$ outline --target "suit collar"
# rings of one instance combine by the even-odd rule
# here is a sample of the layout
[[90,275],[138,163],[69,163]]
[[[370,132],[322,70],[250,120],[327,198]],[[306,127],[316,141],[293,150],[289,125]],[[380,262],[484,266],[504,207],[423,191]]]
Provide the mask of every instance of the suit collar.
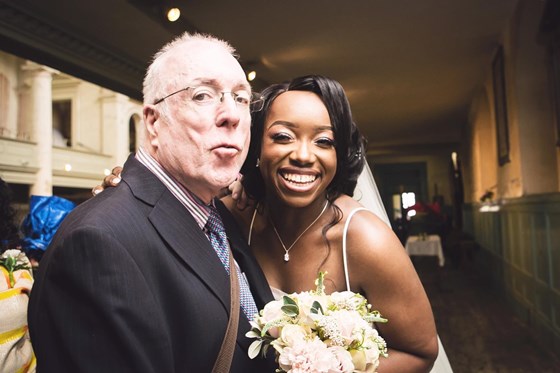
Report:
[[[123,182],[129,186],[134,196],[145,203],[153,207],[148,217],[154,227],[168,244],[170,248],[209,288],[222,302],[228,310],[230,305],[229,278],[215,252],[207,238],[186,208],[174,197],[158,178],[136,159],[134,155],[130,155],[124,166],[122,176]],[[243,238],[237,223],[232,215],[220,201],[216,200],[216,206],[222,217],[234,256],[237,262],[247,278],[258,308],[262,309],[266,303],[273,299],[269,286],[263,273]]]
[[123,167],[122,182],[128,186],[135,197],[152,207],[148,215],[149,220],[170,249],[192,272],[196,274],[221,301],[228,310],[230,304],[229,277],[206,236],[190,213],[165,186],[158,178],[136,159],[132,154]]

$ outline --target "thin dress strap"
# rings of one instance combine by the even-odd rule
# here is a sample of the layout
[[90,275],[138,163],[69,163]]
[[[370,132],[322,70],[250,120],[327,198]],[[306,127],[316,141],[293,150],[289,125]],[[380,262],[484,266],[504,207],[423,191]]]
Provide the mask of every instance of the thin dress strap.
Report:
[[250,228],[248,236],[248,246],[252,245],[251,244],[252,233],[253,227],[257,212],[258,208],[258,204],[257,204],[253,213],[252,220],[251,218]]
[[343,257],[344,272],[347,290],[351,292],[349,277],[347,257],[346,236],[350,221],[354,214],[362,210],[369,211],[369,210],[363,207],[360,207],[355,209],[350,212],[344,226],[342,243]]

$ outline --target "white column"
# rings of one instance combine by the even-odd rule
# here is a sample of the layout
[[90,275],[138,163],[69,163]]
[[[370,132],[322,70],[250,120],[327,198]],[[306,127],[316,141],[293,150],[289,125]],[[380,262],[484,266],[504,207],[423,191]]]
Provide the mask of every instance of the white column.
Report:
[[28,107],[25,109],[27,113],[25,126],[31,130],[31,140],[37,144],[38,171],[34,183],[31,187],[30,193],[33,195],[41,195],[48,196],[52,195],[52,131],[53,127],[52,120],[52,75],[58,73],[56,70],[31,62],[27,62],[22,68],[24,76],[24,83],[28,90]]
[[129,137],[128,126],[129,120],[128,111],[130,104],[130,100],[127,96],[108,90],[104,90],[101,101],[102,109],[102,124],[103,132],[102,149],[104,154],[109,154],[113,156],[113,160],[115,164],[110,167],[117,165],[123,166],[129,153]]

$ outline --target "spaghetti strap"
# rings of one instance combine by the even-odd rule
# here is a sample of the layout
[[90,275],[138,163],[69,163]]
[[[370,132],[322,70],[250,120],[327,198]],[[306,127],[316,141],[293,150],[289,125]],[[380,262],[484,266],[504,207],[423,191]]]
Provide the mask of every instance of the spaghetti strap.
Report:
[[257,212],[258,208],[258,203],[255,207],[255,210],[254,210],[250,225],[250,229],[248,235],[248,246],[252,245],[251,244],[252,233],[253,227]]
[[369,211],[368,208],[360,207],[355,209],[350,212],[344,226],[343,233],[342,245],[343,257],[344,272],[347,291],[351,291],[349,279],[349,275],[347,259],[347,253],[346,240],[347,232],[349,225],[350,221],[354,214],[362,210]]

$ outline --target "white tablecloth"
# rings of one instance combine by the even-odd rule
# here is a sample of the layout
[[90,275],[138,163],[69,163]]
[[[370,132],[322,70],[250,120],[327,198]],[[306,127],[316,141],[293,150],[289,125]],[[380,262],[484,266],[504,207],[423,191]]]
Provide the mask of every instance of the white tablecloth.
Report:
[[408,237],[407,242],[406,240],[405,248],[409,256],[417,255],[426,256],[437,256],[439,261],[439,266],[443,267],[445,262],[440,238],[438,235],[416,236],[413,235]]

